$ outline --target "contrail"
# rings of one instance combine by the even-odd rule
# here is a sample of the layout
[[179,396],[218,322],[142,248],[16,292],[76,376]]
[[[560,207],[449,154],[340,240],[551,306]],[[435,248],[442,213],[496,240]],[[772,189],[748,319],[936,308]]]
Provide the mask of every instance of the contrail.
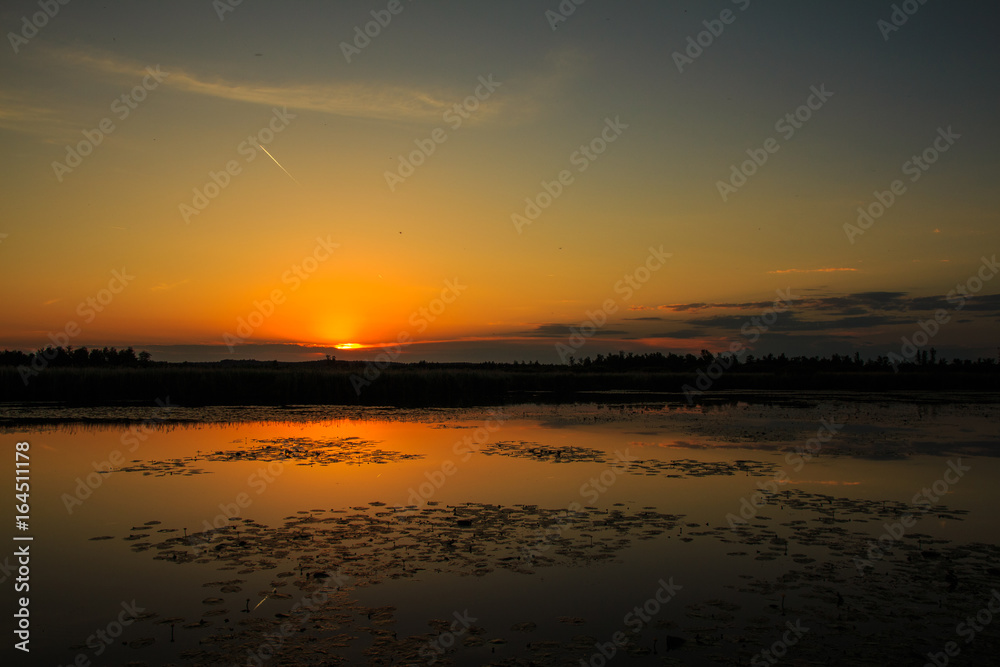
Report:
[[258,143],[258,145],[286,174],[295,182],[301,186],[301,183],[298,182],[264,147]]

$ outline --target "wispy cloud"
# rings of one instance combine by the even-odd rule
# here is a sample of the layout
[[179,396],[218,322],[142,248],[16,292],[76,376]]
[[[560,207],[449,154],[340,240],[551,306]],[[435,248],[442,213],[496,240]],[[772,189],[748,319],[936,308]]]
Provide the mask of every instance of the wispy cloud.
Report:
[[768,271],[767,274],[796,274],[819,273],[848,272],[857,272],[859,269],[851,268],[828,268],[806,269],[796,269],[784,269]]
[[[512,337],[524,337],[528,338],[541,337],[556,337],[561,338],[570,336],[578,331],[580,324],[547,323],[538,325],[533,329],[528,331],[513,332],[509,335]],[[614,336],[627,335],[629,332],[621,330],[615,330],[598,328],[590,335],[597,336]]]
[[63,118],[55,106],[50,105],[38,100],[32,100],[22,92],[0,90],[0,128],[30,134],[46,136],[52,134],[54,129],[69,132],[75,128]]
[[180,286],[181,286],[190,282],[190,279],[185,279],[180,281],[172,283],[166,283],[162,282],[149,288],[151,292],[152,291],[168,291]]
[[[188,70],[168,63],[157,63],[168,75],[163,85],[168,88],[208,97],[351,117],[381,120],[440,123],[445,112],[472,94],[480,84],[476,79],[444,85],[410,85],[381,81],[364,82],[338,81],[294,81],[278,83],[245,79],[229,79]],[[493,78],[502,84],[503,95],[494,95],[465,122],[472,124],[501,120],[509,123],[511,116],[519,118],[538,112],[546,97],[557,97],[563,82],[579,74],[582,56],[567,51],[553,54],[539,70],[523,76],[517,83],[504,77]],[[150,63],[139,63],[111,53],[90,49],[75,49],[47,46],[43,56],[53,67],[82,71],[93,75],[119,79],[126,82],[142,77]],[[30,117],[32,110],[30,106],[17,113],[18,121]],[[488,77],[491,72],[483,72],[482,77]],[[49,114],[45,109],[34,109]]]
[[[840,314],[860,314],[871,309],[882,309],[906,311],[912,308],[936,307],[939,302],[943,302],[943,297],[909,297],[906,292],[871,291],[854,293],[838,296],[817,296],[795,299],[795,310],[807,310],[836,312]],[[772,300],[741,302],[698,302],[654,305],[640,305],[630,306],[630,311],[663,311],[679,313],[695,313],[707,310],[723,310],[752,311],[770,307],[774,304]]]
[[[940,309],[950,311],[956,306],[944,295],[912,296],[905,292],[883,291],[871,291],[837,295],[816,295],[797,299],[793,310],[783,314],[770,328],[768,335],[773,337],[778,331],[793,334],[804,332],[840,332],[845,335],[863,331],[881,331],[894,326],[912,326],[917,319],[928,316]],[[637,306],[631,310],[658,310],[678,314],[673,318],[681,328],[675,331],[659,331],[643,334],[643,338],[703,338],[710,335],[724,335],[739,330],[748,320],[748,316],[771,306],[770,302],[709,303],[697,302],[685,304],[669,304],[657,306]],[[1000,294],[968,296],[962,307],[967,312],[983,313],[986,317],[1000,316]],[[660,318],[630,318],[638,328],[643,322]]]
[[683,313],[690,312],[695,312],[710,309],[726,309],[747,310],[764,308],[773,304],[773,300],[769,301],[735,303],[730,302],[724,303],[697,302],[682,304],[664,304],[655,306],[637,305],[628,306],[630,311],[653,311],[658,310]]

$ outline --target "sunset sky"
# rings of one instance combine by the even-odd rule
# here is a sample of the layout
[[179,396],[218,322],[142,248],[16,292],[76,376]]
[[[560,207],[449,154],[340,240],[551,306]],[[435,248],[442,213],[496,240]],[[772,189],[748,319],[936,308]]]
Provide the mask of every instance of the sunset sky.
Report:
[[[357,358],[371,358],[379,347],[403,341],[399,361],[560,360],[555,348],[581,323],[592,322],[578,357],[613,351],[721,351],[738,340],[759,353],[888,355],[940,310],[947,319],[928,343],[947,356],[997,357],[1000,308],[998,187],[1000,7],[987,2],[903,2],[911,15],[887,2],[629,2],[589,0],[562,17],[558,1],[263,2],[68,2],[46,17],[37,1],[12,0],[0,9],[0,138],[4,197],[0,198],[0,347],[30,350],[64,339],[74,346],[134,345],[160,360]],[[793,303],[751,342],[744,327],[790,290]],[[876,215],[859,227],[859,206]]]

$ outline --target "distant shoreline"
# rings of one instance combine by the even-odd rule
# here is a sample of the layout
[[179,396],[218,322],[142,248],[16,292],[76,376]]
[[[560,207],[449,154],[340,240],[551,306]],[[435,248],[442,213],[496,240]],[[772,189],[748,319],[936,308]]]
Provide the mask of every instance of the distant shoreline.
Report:
[[0,401],[7,404],[48,402],[74,406],[154,406],[167,399],[176,406],[264,406],[319,405],[417,407],[458,407],[504,405],[530,402],[545,403],[661,401],[694,405],[733,399],[733,392],[943,392],[1000,393],[1000,365],[978,366],[968,369],[950,364],[901,366],[898,372],[887,370],[823,371],[792,365],[765,373],[735,366],[710,378],[703,371],[679,372],[653,369],[618,371],[561,365],[505,364],[390,364],[378,369],[367,361],[154,363],[139,367],[84,368],[50,367],[25,381],[14,366],[0,366]]

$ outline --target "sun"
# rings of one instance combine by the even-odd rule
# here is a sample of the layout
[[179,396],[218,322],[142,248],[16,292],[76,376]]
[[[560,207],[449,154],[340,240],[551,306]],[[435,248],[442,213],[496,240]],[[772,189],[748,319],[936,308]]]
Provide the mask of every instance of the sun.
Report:
[[363,345],[355,343],[341,343],[334,346],[335,349],[346,350],[350,350],[359,349],[363,347]]

